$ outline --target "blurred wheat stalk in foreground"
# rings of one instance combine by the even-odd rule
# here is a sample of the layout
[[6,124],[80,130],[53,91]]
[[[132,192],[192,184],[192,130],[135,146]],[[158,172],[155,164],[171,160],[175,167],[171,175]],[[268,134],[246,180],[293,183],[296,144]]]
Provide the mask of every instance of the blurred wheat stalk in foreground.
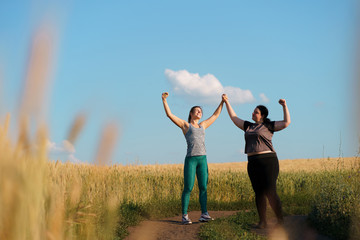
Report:
[[[85,185],[83,181],[88,181],[86,167],[80,172],[81,167],[68,164],[50,162],[48,158],[48,136],[45,122],[47,98],[50,94],[52,65],[54,58],[56,41],[55,32],[56,28],[47,23],[41,27],[35,33],[30,48],[30,53],[17,116],[17,139],[14,144],[9,135],[10,115],[8,114],[5,120],[0,122],[0,239],[98,239],[101,235],[103,240],[114,236],[113,227],[117,220],[112,219],[104,224],[99,224],[99,219],[105,215],[116,216],[107,213],[116,207],[115,198],[111,192],[98,191],[105,185],[102,175],[94,179],[100,185],[92,189],[95,193],[83,191]],[[98,164],[110,164],[110,154],[115,144],[117,136],[117,129],[115,123],[109,127],[105,127],[102,141],[105,146],[101,145],[98,150]],[[70,145],[74,143],[86,120],[85,115],[78,115],[65,142]]]

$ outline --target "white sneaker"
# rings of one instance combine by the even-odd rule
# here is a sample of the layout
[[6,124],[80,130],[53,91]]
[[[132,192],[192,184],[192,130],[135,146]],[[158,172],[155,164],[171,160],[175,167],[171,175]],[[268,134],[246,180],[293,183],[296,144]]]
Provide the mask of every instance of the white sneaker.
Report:
[[193,223],[192,222],[189,218],[188,215],[188,214],[184,214],[182,217],[182,224],[188,225]]
[[199,221],[202,222],[207,222],[215,219],[213,219],[213,218],[209,216],[208,212],[204,213],[202,213],[200,218]]

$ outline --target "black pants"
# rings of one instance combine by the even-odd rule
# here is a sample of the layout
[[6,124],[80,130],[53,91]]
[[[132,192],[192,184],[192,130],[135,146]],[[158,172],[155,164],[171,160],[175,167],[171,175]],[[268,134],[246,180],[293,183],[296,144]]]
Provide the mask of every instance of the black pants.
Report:
[[279,162],[276,153],[268,153],[266,154],[262,154],[250,156],[248,158],[248,164],[247,169],[249,177],[251,181],[252,186],[255,193],[256,204],[260,219],[260,222],[266,223],[266,198],[267,198],[279,221],[283,220],[281,202],[277,194],[276,189],[276,183],[279,173]]

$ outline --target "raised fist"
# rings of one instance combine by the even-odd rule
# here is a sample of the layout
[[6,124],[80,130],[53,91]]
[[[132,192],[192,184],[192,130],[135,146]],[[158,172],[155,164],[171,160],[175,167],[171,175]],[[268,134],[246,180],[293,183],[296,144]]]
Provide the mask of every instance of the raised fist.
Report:
[[163,94],[162,92],[162,99],[166,99],[169,95],[169,93],[168,92],[164,92]]
[[284,99],[280,99],[279,102],[280,105],[285,106],[286,104],[286,100]]

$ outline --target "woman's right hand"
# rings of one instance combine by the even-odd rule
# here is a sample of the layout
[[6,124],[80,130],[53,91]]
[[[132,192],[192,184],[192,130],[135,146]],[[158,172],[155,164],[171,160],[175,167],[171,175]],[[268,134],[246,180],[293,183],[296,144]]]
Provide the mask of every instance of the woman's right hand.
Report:
[[225,102],[229,101],[228,100],[228,98],[226,94],[223,94],[222,96],[222,100]]
[[169,93],[168,92],[164,92],[163,94],[162,92],[162,99],[165,100],[169,95]]

